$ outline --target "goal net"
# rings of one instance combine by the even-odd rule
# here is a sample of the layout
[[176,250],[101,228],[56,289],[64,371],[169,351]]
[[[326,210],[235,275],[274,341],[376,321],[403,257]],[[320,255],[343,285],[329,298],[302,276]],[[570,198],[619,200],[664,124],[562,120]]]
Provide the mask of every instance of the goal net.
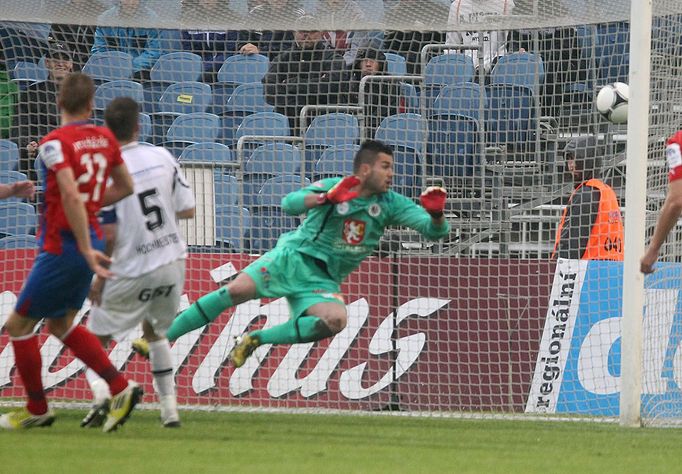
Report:
[[[682,7],[673,0],[654,0],[651,47],[651,91],[629,91],[650,96],[648,157],[626,157],[627,124],[617,122],[618,97],[598,112],[595,97],[607,85],[630,82],[630,2],[625,0],[372,1],[304,0],[5,0],[0,17],[0,176],[4,184],[26,178],[45,184],[44,168],[32,145],[61,123],[55,95],[64,72],[82,70],[97,81],[93,121],[102,125],[105,108],[114,97],[130,96],[140,103],[139,143],[165,147],[176,156],[196,196],[196,217],[180,224],[189,248],[183,308],[223,284],[274,245],[281,234],[296,228],[304,217],[283,214],[280,202],[283,195],[324,178],[353,174],[353,157],[364,140],[377,139],[394,148],[393,189],[417,202],[421,191],[432,184],[448,188],[446,215],[453,230],[444,240],[432,243],[408,228],[390,227],[375,252],[343,284],[349,323],[338,335],[317,343],[260,347],[241,369],[233,369],[226,360],[235,338],[250,329],[279,325],[290,317],[286,298],[254,300],[224,312],[214,323],[180,337],[172,347],[179,404],[191,408],[398,411],[436,415],[501,413],[614,419],[619,416],[621,325],[624,242],[621,221],[626,221],[625,168],[628,160],[647,159],[647,229],[652,229],[667,188],[665,141],[682,122]],[[646,278],[642,419],[675,422],[682,409],[678,347],[682,336],[678,228],[666,243],[658,273]],[[34,258],[42,189],[35,200],[6,199],[0,205],[0,314],[3,322],[11,312]],[[43,328],[39,331],[45,388],[50,399],[83,404],[92,400],[82,364]],[[142,334],[136,327],[109,347],[112,362],[146,387],[144,402],[154,403],[150,363],[131,352],[131,341]],[[24,395],[6,330],[0,332],[0,402],[18,402]],[[341,236],[349,246],[362,243],[364,226],[347,226]],[[90,304],[87,300],[78,318],[86,323]]]

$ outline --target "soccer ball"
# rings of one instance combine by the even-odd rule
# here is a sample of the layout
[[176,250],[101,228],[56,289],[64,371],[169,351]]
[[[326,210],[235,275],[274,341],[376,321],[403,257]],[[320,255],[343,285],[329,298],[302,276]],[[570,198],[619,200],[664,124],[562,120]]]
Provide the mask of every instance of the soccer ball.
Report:
[[627,122],[628,109],[629,89],[627,84],[620,82],[617,82],[604,86],[599,92],[596,99],[596,107],[598,112],[609,121],[615,124],[622,124]]

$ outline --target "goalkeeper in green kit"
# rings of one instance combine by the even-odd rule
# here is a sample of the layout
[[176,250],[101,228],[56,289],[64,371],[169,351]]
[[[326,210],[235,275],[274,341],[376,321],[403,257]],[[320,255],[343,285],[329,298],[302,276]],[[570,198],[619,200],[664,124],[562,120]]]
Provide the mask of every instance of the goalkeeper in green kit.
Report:
[[450,227],[444,217],[445,189],[437,187],[428,188],[420,197],[422,208],[408,198],[390,190],[393,173],[393,150],[379,141],[365,141],[354,158],[354,175],[343,178],[327,178],[286,196],[282,200],[282,209],[291,216],[307,213],[307,217],[297,230],[281,235],[275,248],[250,264],[232,281],[218,290],[203,296],[175,319],[167,333],[168,340],[173,340],[216,319],[225,310],[249,300],[264,297],[287,297],[291,312],[290,321],[271,328],[253,331],[238,338],[228,357],[235,367],[240,367],[257,347],[264,344],[288,344],[314,342],[334,335],[345,327],[347,319],[346,307],[340,292],[340,284],[376,248],[386,226],[407,226],[434,240],[447,236]]

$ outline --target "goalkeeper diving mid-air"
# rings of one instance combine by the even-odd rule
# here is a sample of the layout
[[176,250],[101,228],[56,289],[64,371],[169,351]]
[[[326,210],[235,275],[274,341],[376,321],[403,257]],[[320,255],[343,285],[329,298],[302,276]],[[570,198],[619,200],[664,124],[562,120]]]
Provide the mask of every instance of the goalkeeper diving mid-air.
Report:
[[167,333],[168,340],[174,340],[186,333],[209,323],[227,309],[252,299],[264,297],[286,297],[291,309],[290,321],[271,328],[253,331],[238,338],[229,356],[235,367],[240,367],[258,346],[265,344],[288,344],[314,342],[334,335],[346,327],[347,317],[346,306],[340,292],[340,283],[375,250],[386,226],[405,226],[416,230],[429,239],[443,238],[449,231],[449,225],[444,217],[446,193],[442,187],[430,187],[420,195],[421,207],[405,196],[390,190],[393,174],[393,153],[391,148],[378,141],[365,141],[354,158],[354,176],[325,179],[283,197],[282,210],[291,215],[308,214],[302,225],[294,231],[283,234],[274,248],[250,264],[232,281],[220,289],[203,296],[175,319]]

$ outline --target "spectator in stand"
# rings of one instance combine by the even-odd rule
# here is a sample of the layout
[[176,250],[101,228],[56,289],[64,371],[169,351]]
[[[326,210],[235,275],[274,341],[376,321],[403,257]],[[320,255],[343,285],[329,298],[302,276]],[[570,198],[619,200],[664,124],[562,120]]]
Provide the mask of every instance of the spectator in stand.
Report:
[[323,37],[328,46],[344,57],[345,62],[348,67],[353,65],[360,49],[372,46],[379,48],[383,39],[383,31],[347,31],[348,27],[366,21],[366,16],[359,4],[352,0],[324,0],[317,9],[320,13],[316,15],[321,25],[332,25],[333,29],[324,32]]
[[[471,56],[477,69],[482,65],[486,74],[490,72],[498,57],[506,54],[507,31],[480,31],[481,25],[486,22],[486,17],[505,15],[509,15],[514,7],[514,0],[454,0],[450,7],[448,23],[454,27],[458,28],[468,23],[476,24],[473,31],[453,31],[448,33],[446,37],[446,44],[469,46],[476,48],[482,45],[483,51],[483,58],[479,57],[477,49],[465,50],[465,54]],[[484,38],[479,38],[482,32]]]
[[[368,132],[367,136],[373,136],[381,121],[388,116],[396,114],[403,110],[400,104],[400,87],[398,83],[385,81],[369,81],[365,89],[364,101],[365,107],[364,113],[365,119],[365,126]],[[350,83],[349,102],[354,105],[359,104],[360,85],[361,79],[366,76],[386,74],[386,56],[381,50],[369,48],[359,52],[351,73]]]
[[6,69],[6,64],[4,60],[2,49],[0,47],[0,138],[5,139],[9,138],[17,100],[18,90],[16,83],[11,80],[9,73]]
[[316,30],[318,23],[312,16],[304,15],[297,20],[297,30],[295,34],[295,42],[290,50],[284,51],[271,62],[270,69],[263,79],[265,97],[268,103],[275,106],[276,111],[285,115],[289,118],[291,130],[295,136],[299,133],[298,115],[304,105],[326,105],[339,103],[343,85],[346,79],[344,72],[344,62],[342,57],[332,50],[327,48],[322,38],[322,32]]
[[[421,51],[424,46],[430,44],[437,44],[442,45],[445,41],[445,33],[427,30],[434,30],[420,21],[414,21],[410,31],[386,31],[384,38],[384,51],[398,54],[404,57],[406,61],[407,73],[417,75],[421,74]],[[387,22],[396,22],[405,23],[410,18],[414,18],[414,3],[403,1],[397,3],[389,4],[389,2],[385,2],[385,14],[387,18]]]
[[[108,51],[122,51],[130,54],[133,58],[133,80],[144,81],[149,79],[149,71],[155,62],[163,53],[160,40],[161,34],[160,30],[149,28],[130,28],[119,26],[114,27],[108,26],[100,26],[96,28],[94,42],[91,52],[94,53]],[[142,0],[118,0],[118,4],[105,12],[98,19],[98,24],[121,24],[132,21],[151,25],[158,24],[158,17],[156,13],[142,4]]]
[[60,126],[60,117],[57,105],[57,98],[60,85],[64,78],[73,71],[73,63],[71,54],[67,47],[59,43],[55,43],[50,48],[46,57],[45,63],[48,70],[48,80],[35,83],[20,93],[15,120],[11,132],[11,138],[18,146],[20,150],[20,159],[18,171],[26,174],[32,180],[36,179],[33,163],[37,153],[38,144],[42,137]]
[[[204,74],[203,81],[209,83],[215,82],[217,73],[226,58],[236,53],[239,31],[182,30],[182,36],[183,50],[197,54],[202,57],[204,66]],[[191,19],[198,21],[202,19],[230,18],[234,21],[239,16],[236,12],[232,11],[227,3],[223,4],[218,0],[198,0],[192,1],[182,0],[181,18],[185,21]]]
[[[64,44],[73,53],[74,70],[81,70],[89,58],[95,35],[95,26],[91,25],[67,24],[52,24],[48,38],[51,42]],[[59,12],[57,12],[58,18],[74,18],[81,10],[85,9],[94,16],[98,16],[105,11],[105,7],[100,1],[94,0],[67,0],[67,3],[61,6]]]
[[[262,54],[269,57],[271,62],[280,52],[291,49],[295,42],[294,31],[252,30],[239,32],[237,48],[238,52],[245,55],[256,54]],[[305,13],[297,0],[264,0],[261,4],[253,8],[247,16],[245,23],[252,24],[272,23],[276,20],[284,22],[293,22]]]

